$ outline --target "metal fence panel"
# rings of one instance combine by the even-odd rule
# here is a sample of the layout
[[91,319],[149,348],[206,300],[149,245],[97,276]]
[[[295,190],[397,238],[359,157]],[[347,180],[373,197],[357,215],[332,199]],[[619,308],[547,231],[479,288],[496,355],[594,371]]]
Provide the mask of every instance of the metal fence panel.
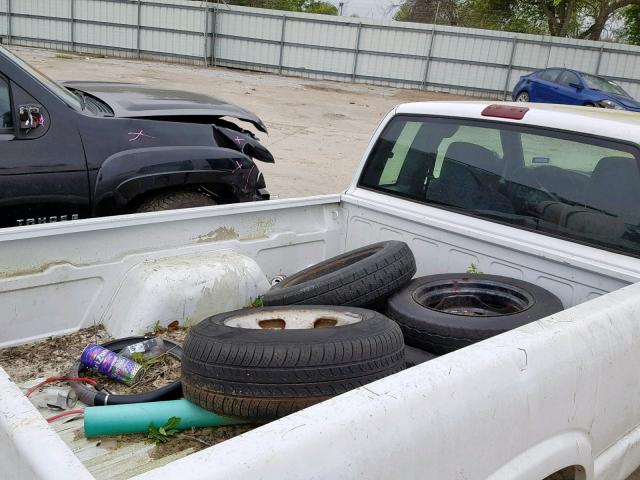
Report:
[[70,15],[70,0],[13,0],[11,5],[12,9],[12,13],[16,14],[39,15],[39,16],[68,18]]
[[385,72],[388,79],[403,81],[409,80],[411,82],[419,85],[423,81],[425,64],[423,60],[398,57],[390,55],[381,56],[364,53],[359,55],[358,67],[355,75],[369,77],[379,77],[381,72]]
[[45,38],[50,41],[67,41],[70,37],[70,23],[65,20],[58,20],[23,17],[12,17],[12,35],[16,37],[31,38]]
[[262,17],[246,15],[238,15],[226,9],[219,9],[217,12],[218,21],[217,28],[217,34],[222,35],[226,35],[248,39],[258,39],[275,41],[279,42],[281,39],[282,17],[277,16],[271,17]]
[[283,66],[286,68],[303,71],[319,72],[324,71],[335,74],[351,75],[353,69],[354,57],[352,53],[324,49],[322,48],[312,48],[291,46],[287,46],[284,51],[283,62]]
[[260,64],[277,68],[280,56],[280,46],[272,44],[257,44],[248,40],[229,38],[219,38],[217,40],[218,62],[223,63],[232,64],[240,66],[244,63],[251,63]]
[[133,2],[129,3],[115,4],[111,2],[99,0],[75,0],[74,11],[74,16],[77,20],[101,22],[107,22],[122,25],[137,25],[137,3]]
[[81,23],[75,24],[75,42],[81,45],[87,46],[104,47],[109,47],[121,49],[136,49],[136,31],[128,27],[120,27],[101,25],[96,25]]
[[425,30],[424,32],[416,31],[403,31],[395,29],[386,30],[371,26],[363,25],[360,41],[360,49],[368,51],[385,52],[393,54],[416,55],[426,55],[431,36],[431,31]]
[[[205,25],[205,12],[204,8],[197,9],[193,8],[187,9],[179,6],[175,6],[168,4],[143,4],[141,14],[141,25],[148,27],[152,27],[156,29],[183,30],[193,32],[203,32]],[[195,7],[202,2],[192,2]]]
[[332,24],[328,23],[311,23],[302,18],[297,18],[294,16],[288,16],[286,24],[285,41],[304,44],[343,48],[355,48],[357,33],[357,24],[341,23]]
[[551,49],[549,57],[549,65],[553,66],[569,68],[584,71],[591,73],[595,73],[599,51],[597,50],[577,49],[568,45],[566,47],[554,46]]
[[291,74],[315,78],[427,89],[498,98],[508,97],[520,76],[545,67],[567,67],[607,76],[615,80],[633,95],[640,96],[640,47],[617,44],[453,27],[378,21],[248,8],[186,0],[0,0],[0,38],[3,42],[129,57],[153,55],[162,59],[238,67],[261,71]]
[[514,57],[514,65],[521,66],[527,66],[532,69],[542,69],[548,66],[549,51],[550,47],[542,45],[529,43],[518,42]]

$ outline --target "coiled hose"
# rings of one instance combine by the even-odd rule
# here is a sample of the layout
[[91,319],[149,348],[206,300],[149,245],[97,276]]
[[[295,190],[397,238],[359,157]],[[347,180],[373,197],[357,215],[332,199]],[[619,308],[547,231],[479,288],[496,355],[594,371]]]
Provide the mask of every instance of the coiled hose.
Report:
[[[182,385],[180,380],[177,380],[172,383],[155,390],[139,394],[127,395],[112,395],[105,392],[97,390],[91,386],[78,382],[72,382],[71,387],[77,395],[79,401],[89,406],[114,405],[141,403],[178,399],[182,397]],[[137,336],[124,338],[104,343],[101,346],[117,353],[127,346],[144,341],[151,337]],[[181,361],[183,352],[181,347],[176,343],[163,338],[163,346],[162,350],[166,353]],[[81,372],[84,368],[78,359],[73,365],[69,373],[69,377],[79,377]]]

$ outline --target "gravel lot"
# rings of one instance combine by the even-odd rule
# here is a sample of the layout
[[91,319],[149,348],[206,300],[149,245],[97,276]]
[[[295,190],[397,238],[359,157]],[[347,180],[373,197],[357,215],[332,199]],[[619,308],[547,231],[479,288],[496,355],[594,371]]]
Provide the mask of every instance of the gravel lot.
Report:
[[241,106],[258,114],[266,124],[270,132],[268,137],[262,136],[265,144],[276,157],[276,165],[270,165],[258,162],[266,177],[268,189],[276,196],[282,198],[341,192],[346,188],[373,132],[385,114],[396,105],[402,102],[466,98],[452,95],[336,82],[311,80],[220,68],[205,68],[194,66],[59,54],[53,51],[19,47],[10,47],[15,53],[52,78],[59,80],[93,80],[131,82],[200,92],[216,96]]

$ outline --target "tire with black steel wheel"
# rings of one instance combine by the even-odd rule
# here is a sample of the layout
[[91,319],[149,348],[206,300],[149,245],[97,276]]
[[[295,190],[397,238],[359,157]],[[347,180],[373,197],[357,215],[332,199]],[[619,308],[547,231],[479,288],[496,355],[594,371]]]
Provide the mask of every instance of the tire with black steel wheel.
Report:
[[437,354],[447,353],[556,313],[564,309],[561,301],[549,291],[531,283],[502,276],[460,273],[427,276],[415,279],[389,299],[386,313],[401,326],[406,344]]
[[385,241],[347,252],[319,263],[286,278],[272,287],[263,297],[264,305],[334,305],[364,307],[375,305],[409,282],[416,271],[415,258],[407,244],[400,241]]
[[195,191],[183,190],[176,190],[174,191],[163,192],[142,201],[134,208],[134,213],[141,213],[189,208],[217,205],[215,201],[203,193]]
[[182,363],[182,385],[185,398],[208,410],[225,415],[256,420],[267,420],[281,417],[319,402],[397,372],[404,368],[404,343],[399,326],[383,315],[373,311],[358,308],[323,306],[306,306],[302,307],[270,307],[240,310],[217,315],[204,320],[191,329],[185,341]]

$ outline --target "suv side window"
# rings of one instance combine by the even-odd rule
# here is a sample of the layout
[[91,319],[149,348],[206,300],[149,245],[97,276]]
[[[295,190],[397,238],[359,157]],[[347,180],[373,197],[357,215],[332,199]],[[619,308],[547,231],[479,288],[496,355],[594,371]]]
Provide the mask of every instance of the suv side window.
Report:
[[13,125],[11,102],[9,86],[8,82],[0,75],[0,129],[7,129],[12,127]]
[[535,127],[462,119],[446,119],[423,116],[398,115],[387,126],[370,154],[359,182],[359,186],[432,206],[582,243],[640,257],[640,174],[637,148],[617,141]]
[[571,83],[576,84],[580,84],[580,80],[576,74],[568,70],[564,70],[559,76],[556,82],[561,85],[569,87]]

